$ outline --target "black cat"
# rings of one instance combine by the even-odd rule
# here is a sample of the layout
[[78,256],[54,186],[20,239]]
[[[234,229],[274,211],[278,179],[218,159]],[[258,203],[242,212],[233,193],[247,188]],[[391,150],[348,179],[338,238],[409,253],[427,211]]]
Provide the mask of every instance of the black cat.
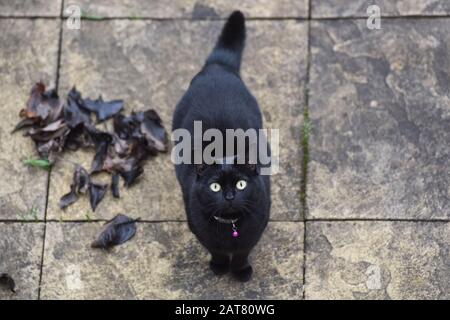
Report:
[[[215,274],[225,274],[231,269],[233,275],[240,281],[248,281],[252,274],[252,268],[248,261],[248,255],[260,238],[268,222],[271,202],[270,197],[270,175],[260,175],[261,165],[247,162],[243,164],[229,163],[219,160],[217,164],[204,165],[182,164],[176,165],[176,174],[182,189],[186,212],[190,229],[211,254],[210,267]],[[202,121],[202,131],[212,128],[220,130],[225,137],[225,129],[262,129],[262,117],[257,102],[241,80],[239,72],[245,39],[245,19],[241,12],[235,10],[229,18],[224,27],[216,45],[201,71],[192,80],[189,88],[177,106],[173,120],[173,129],[185,128],[193,135],[194,121]],[[234,154],[235,158],[241,155]]]

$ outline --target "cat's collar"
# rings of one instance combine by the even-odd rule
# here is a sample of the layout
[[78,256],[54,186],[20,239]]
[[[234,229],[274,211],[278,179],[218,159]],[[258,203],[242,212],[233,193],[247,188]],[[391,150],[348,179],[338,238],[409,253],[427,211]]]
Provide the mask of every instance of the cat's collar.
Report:
[[233,225],[232,226],[232,237],[235,238],[239,237],[239,233],[235,224],[238,220],[238,218],[234,219],[225,219],[220,217],[214,216],[212,217],[216,218],[214,219],[220,223],[229,224]]
[[238,218],[234,219],[225,219],[220,217],[214,216],[213,216],[215,220],[221,223],[230,224],[235,224],[238,220]]

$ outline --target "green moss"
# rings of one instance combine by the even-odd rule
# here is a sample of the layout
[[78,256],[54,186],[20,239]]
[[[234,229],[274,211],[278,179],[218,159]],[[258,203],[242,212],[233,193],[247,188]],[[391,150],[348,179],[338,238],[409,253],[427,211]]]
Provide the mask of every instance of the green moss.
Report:
[[303,122],[301,142],[302,149],[303,153],[302,164],[302,177],[300,193],[300,198],[302,207],[304,212],[306,212],[307,205],[306,200],[307,202],[307,182],[308,174],[309,152],[309,140],[312,128],[312,125],[309,116],[309,111],[308,106],[305,106],[303,114]]
[[37,206],[33,205],[27,212],[23,213],[19,213],[19,216],[21,220],[26,221],[38,221],[39,208]]
[[82,11],[81,14],[81,18],[87,20],[102,20],[106,17],[95,15],[89,14],[85,12]]

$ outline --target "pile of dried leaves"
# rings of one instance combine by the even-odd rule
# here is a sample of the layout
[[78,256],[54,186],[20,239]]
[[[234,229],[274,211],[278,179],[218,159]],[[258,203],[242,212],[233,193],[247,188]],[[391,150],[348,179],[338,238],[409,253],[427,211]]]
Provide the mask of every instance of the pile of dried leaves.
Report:
[[[103,198],[107,190],[107,186],[94,183],[90,177],[94,174],[100,172],[109,172],[112,176],[111,189],[114,197],[119,197],[119,179],[123,178],[125,187],[130,187],[143,172],[143,163],[148,157],[157,155],[158,152],[166,152],[168,148],[167,134],[157,113],[152,109],[141,112],[133,112],[128,116],[121,114],[124,104],[122,100],[104,101],[101,96],[95,100],[83,98],[80,92],[74,87],[69,93],[65,104],[59,97],[55,90],[46,90],[45,85],[40,82],[33,86],[25,109],[20,110],[20,115],[23,119],[17,124],[13,132],[22,129],[27,129],[25,136],[29,136],[35,143],[39,156],[53,164],[57,155],[65,150],[77,150],[81,148],[95,148],[95,155],[89,172],[78,165],[75,170],[70,192],[62,197],[60,201],[60,207],[64,208],[75,202],[80,194],[89,193],[92,211]],[[113,119],[113,132],[98,130],[91,117],[92,112],[96,114],[96,122],[99,123],[111,118]]]
[[[60,207],[65,208],[78,200],[79,195],[88,193],[92,210],[94,211],[107,192],[108,185],[95,183],[92,179],[92,175],[101,172],[109,172],[112,176],[111,189],[114,197],[119,198],[119,179],[123,178],[125,187],[130,187],[143,172],[143,163],[148,157],[157,155],[158,152],[166,152],[168,148],[167,134],[157,113],[152,109],[141,112],[133,112],[128,116],[121,114],[124,104],[122,100],[104,101],[101,96],[97,100],[84,99],[79,91],[75,87],[71,89],[64,104],[55,90],[46,90],[45,85],[41,81],[33,86],[25,108],[20,111],[21,120],[12,131],[26,129],[24,136],[28,136],[34,141],[38,153],[41,159],[27,160],[26,164],[37,166],[48,170],[56,159],[57,155],[66,150],[74,151],[83,148],[95,148],[95,155],[89,172],[81,166],[77,165],[74,172],[70,192],[64,195],[60,200]],[[104,225],[90,247],[107,249],[113,246],[121,244],[132,238],[136,232],[136,222],[140,219],[132,219],[122,214],[118,214]],[[96,114],[96,122],[99,123],[111,118],[113,119],[113,132],[102,131],[97,128],[91,117],[92,112]],[[3,272],[0,276],[0,287],[15,292],[15,283],[12,277]]]

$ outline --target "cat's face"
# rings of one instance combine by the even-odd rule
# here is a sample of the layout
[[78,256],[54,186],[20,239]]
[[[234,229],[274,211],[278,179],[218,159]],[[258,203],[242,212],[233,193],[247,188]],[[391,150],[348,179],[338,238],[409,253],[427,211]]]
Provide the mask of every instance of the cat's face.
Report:
[[207,218],[220,217],[227,219],[243,218],[250,215],[254,214],[261,191],[261,187],[257,171],[254,166],[230,164],[215,164],[206,166],[198,171],[195,186],[196,197],[202,208],[202,212]]

